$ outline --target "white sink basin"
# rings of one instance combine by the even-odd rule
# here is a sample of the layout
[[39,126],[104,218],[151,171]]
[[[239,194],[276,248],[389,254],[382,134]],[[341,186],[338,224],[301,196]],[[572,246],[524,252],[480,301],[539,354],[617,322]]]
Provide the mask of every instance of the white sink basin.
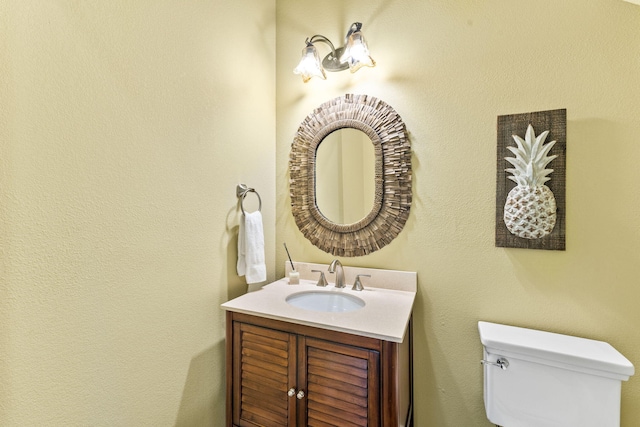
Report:
[[307,291],[289,295],[286,299],[287,303],[296,307],[308,310],[326,312],[346,312],[358,310],[365,306],[365,301],[353,295],[338,292],[326,291]]

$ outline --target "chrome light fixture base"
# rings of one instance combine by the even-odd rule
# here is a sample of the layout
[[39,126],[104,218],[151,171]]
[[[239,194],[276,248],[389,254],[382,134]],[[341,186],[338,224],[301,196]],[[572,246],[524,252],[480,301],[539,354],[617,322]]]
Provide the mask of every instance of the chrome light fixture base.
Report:
[[323,58],[322,63],[323,68],[327,71],[333,72],[337,72],[347,70],[349,66],[348,62],[341,62],[340,59],[343,55],[346,47],[340,47],[335,50],[335,54],[333,51],[331,52]]

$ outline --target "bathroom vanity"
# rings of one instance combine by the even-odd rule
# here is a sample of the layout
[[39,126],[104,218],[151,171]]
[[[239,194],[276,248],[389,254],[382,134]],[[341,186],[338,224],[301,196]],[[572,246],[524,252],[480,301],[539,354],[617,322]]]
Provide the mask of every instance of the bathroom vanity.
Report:
[[[299,264],[295,267],[301,274],[300,285],[289,285],[285,278],[222,305],[226,311],[227,426],[272,426],[343,425],[366,426],[412,426],[412,336],[411,313],[416,291],[416,273],[344,267],[348,286],[337,290],[333,285],[318,287],[310,270],[327,268],[313,264]],[[339,312],[341,305],[323,306],[320,297],[360,299],[365,304]],[[356,274],[372,274],[363,291],[352,291],[351,286]],[[303,307],[291,303],[295,298],[310,295],[312,305]],[[375,287],[385,283],[390,287]]]

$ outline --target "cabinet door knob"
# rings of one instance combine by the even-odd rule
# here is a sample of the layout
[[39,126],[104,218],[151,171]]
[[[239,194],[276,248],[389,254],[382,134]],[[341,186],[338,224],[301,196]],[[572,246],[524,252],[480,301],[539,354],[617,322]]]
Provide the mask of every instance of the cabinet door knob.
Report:
[[304,391],[300,390],[297,394],[296,396],[299,400],[304,398],[305,396],[305,395]]
[[294,388],[290,388],[292,389],[289,389],[287,393],[289,397],[293,397],[295,394],[296,393]]

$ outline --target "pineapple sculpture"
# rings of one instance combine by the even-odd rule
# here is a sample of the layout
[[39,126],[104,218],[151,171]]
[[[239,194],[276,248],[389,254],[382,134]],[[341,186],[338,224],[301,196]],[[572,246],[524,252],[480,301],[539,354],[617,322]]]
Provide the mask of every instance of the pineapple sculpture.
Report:
[[504,222],[511,233],[519,237],[529,239],[539,239],[551,233],[556,223],[556,201],[553,193],[545,184],[553,170],[545,167],[558,155],[548,155],[556,140],[545,144],[544,143],[550,131],[545,131],[536,137],[533,127],[529,124],[524,140],[516,135],[512,135],[517,145],[506,147],[516,156],[504,158],[514,167],[504,170],[512,175],[507,177],[517,184],[508,194],[504,209]]

